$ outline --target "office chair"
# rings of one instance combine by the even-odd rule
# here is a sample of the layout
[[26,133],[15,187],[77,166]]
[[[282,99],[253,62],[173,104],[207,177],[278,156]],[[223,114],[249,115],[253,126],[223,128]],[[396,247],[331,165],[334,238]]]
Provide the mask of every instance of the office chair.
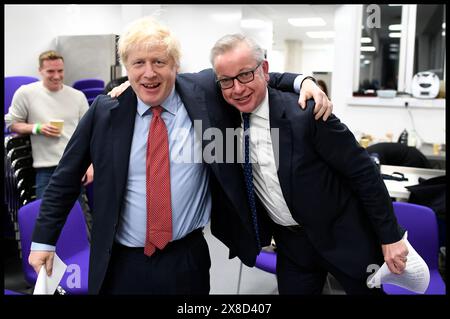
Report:
[[[68,267],[59,285],[69,294],[87,294],[88,288],[88,278],[90,249],[86,229],[86,224],[82,210],[78,201],[76,201],[68,216],[56,245],[56,253],[60,258]],[[26,281],[33,287],[37,279],[37,275],[34,270],[28,263],[28,258],[30,251],[32,235],[35,223],[38,216],[41,203],[40,199],[23,206],[19,209],[18,218],[19,230],[22,253],[22,267]]]
[[20,86],[38,81],[39,81],[39,79],[35,77],[27,76],[10,76],[4,78],[4,114],[7,114],[12,101],[13,96],[16,91]]
[[85,95],[87,99],[89,105],[93,104],[92,103],[98,95],[103,94],[104,90],[103,88],[87,88],[89,89],[85,89],[81,90]]
[[25,168],[32,167],[33,162],[33,158],[29,155],[21,157],[20,157],[11,162],[12,168],[16,171],[21,168]]
[[[439,272],[438,265],[438,255],[439,251],[438,242],[438,230],[436,216],[433,210],[425,206],[402,202],[393,202],[394,210],[396,216],[399,224],[405,228],[408,232],[408,240],[412,246],[428,265],[430,272],[430,282],[425,294],[446,294],[446,286]],[[384,284],[382,287],[387,294],[416,294],[416,293],[394,285]]]
[[72,86],[74,88],[82,91],[86,89],[95,88],[101,88],[103,93],[103,90],[105,86],[105,84],[103,80],[94,78],[84,78],[86,79],[81,79],[74,82]]
[[24,145],[12,149],[8,152],[7,156],[10,158],[11,162],[12,162],[18,158],[26,156],[31,156],[31,146],[29,145]]
[[4,289],[4,295],[25,295],[22,293],[18,292],[7,289]]
[[417,148],[408,146],[406,144],[398,143],[394,143],[385,142],[381,143],[378,143],[367,147],[366,149],[369,154],[377,153],[381,165],[406,166],[410,167],[427,168],[431,168],[431,165],[429,161],[422,152],[420,152]]
[[4,146],[5,148],[5,153],[8,153],[11,149],[27,145],[31,147],[31,143],[30,136],[28,135],[10,135],[6,137],[5,138]]
[[21,180],[25,180],[26,181],[21,183],[30,183],[35,182],[36,176],[36,172],[34,168],[32,167],[22,167],[24,168],[19,168],[18,170],[14,172],[14,174],[18,182],[18,184]]

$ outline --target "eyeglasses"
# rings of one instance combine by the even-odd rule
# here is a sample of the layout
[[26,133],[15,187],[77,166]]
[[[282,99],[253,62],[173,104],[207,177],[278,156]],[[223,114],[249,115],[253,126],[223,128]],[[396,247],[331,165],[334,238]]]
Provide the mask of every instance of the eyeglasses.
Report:
[[241,73],[234,77],[228,78],[224,78],[217,81],[217,82],[221,89],[229,89],[233,87],[234,85],[234,80],[237,79],[240,83],[245,84],[250,82],[254,80],[254,73],[262,63],[261,61],[254,69],[244,72]]

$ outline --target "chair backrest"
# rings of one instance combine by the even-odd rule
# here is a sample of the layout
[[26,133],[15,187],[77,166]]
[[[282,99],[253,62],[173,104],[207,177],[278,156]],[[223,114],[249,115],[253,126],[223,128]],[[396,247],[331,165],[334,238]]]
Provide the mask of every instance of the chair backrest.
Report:
[[90,99],[94,99],[99,95],[104,93],[104,89],[102,88],[89,88],[87,89],[83,89],[81,90],[85,95],[88,100]]
[[5,153],[7,153],[12,149],[18,147],[27,145],[31,147],[31,143],[30,136],[28,135],[10,135],[6,137],[5,136],[5,140],[4,144],[5,148]]
[[276,261],[277,255],[275,252],[269,251],[264,251],[263,249],[257,257],[255,264],[255,267],[274,274],[276,273]]
[[[89,246],[84,216],[80,205],[78,201],[76,201],[68,216],[56,245],[56,252],[61,259],[64,260]],[[36,200],[20,208],[18,215],[18,222],[22,254],[22,265],[26,281],[32,285],[36,282],[37,276],[33,269],[28,263],[28,258],[30,251],[33,229],[38,216],[41,203],[41,200]]]
[[367,147],[366,149],[369,154],[373,154],[374,153],[378,154],[379,160],[382,165],[387,165],[402,166],[424,168],[431,168],[431,165],[429,161],[423,153],[415,147],[411,147],[401,143],[382,142]]
[[11,149],[7,154],[7,156],[10,158],[11,162],[21,157],[31,156],[32,155],[31,146],[29,145],[23,145],[25,146],[21,146]]
[[7,289],[4,289],[4,295],[25,295],[22,293],[18,292]]
[[4,114],[6,114],[7,113],[12,101],[13,96],[15,92],[20,86],[38,81],[39,81],[39,79],[35,77],[27,76],[10,76],[4,78],[5,82],[4,83]]
[[414,248],[427,264],[430,269],[438,269],[438,229],[436,216],[433,210],[425,206],[402,202],[393,202],[394,211],[399,224],[405,228],[408,232],[408,240]]
[[72,87],[78,90],[82,90],[90,88],[100,88],[103,90],[105,86],[105,84],[103,80],[94,78],[85,78],[87,79],[82,79],[78,80],[73,83]]

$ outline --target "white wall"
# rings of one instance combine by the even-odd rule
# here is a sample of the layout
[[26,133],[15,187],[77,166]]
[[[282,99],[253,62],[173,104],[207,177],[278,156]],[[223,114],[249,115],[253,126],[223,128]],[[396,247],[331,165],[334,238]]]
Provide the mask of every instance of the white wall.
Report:
[[240,6],[225,6],[204,5],[200,6],[186,5],[166,5],[162,7],[161,19],[171,29],[181,42],[182,54],[180,72],[196,72],[206,68],[210,68],[209,55],[210,50],[216,41],[221,37],[229,33],[237,33],[241,32],[240,26],[241,12]]
[[[348,106],[347,102],[352,96],[355,67],[358,67],[359,53],[357,48],[358,42],[358,33],[361,29],[359,23],[360,10],[358,5],[344,5],[335,11],[335,46],[332,79],[332,88],[331,97],[334,107],[334,112],[349,128],[355,134],[361,132],[380,138],[384,137],[386,133],[391,132],[395,141],[405,128],[410,132],[412,129],[412,124],[406,109],[400,108],[379,106],[375,107],[355,106]],[[436,143],[445,143],[445,109],[411,109],[417,132],[425,142]]]
[[55,49],[55,38],[60,35],[110,34],[122,31],[121,6],[113,5],[5,5],[5,76],[26,75],[39,77],[38,68],[38,55],[46,50]]
[[209,58],[209,51],[218,38],[228,33],[240,32],[241,6],[225,5],[221,6],[165,5],[5,5],[5,76],[20,75],[38,76],[38,55],[43,51],[55,48],[55,38],[60,35],[109,34],[120,34],[128,23],[138,18],[149,15],[156,16],[161,22],[169,27],[178,37],[181,43],[182,51],[181,71],[192,72],[210,67]]
[[302,67],[301,72],[307,74],[311,74],[314,72],[332,72],[333,68],[334,54],[334,45],[330,45],[324,44],[321,45],[317,44],[313,45],[307,44],[303,44],[302,61]]

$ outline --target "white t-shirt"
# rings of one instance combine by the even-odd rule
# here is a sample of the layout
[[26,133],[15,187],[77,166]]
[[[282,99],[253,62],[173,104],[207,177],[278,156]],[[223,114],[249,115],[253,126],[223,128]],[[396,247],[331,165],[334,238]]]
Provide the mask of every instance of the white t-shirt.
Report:
[[66,146],[81,118],[88,109],[89,105],[85,96],[82,92],[66,85],[60,90],[54,92],[49,90],[44,86],[42,81],[21,86],[14,94],[8,114],[5,115],[5,123],[8,128],[11,124],[20,122],[31,123],[39,123],[43,124],[48,123],[53,119],[62,119],[64,122],[62,133],[60,137],[49,137],[42,135],[31,135],[33,167],[38,168],[56,166],[59,162]]

